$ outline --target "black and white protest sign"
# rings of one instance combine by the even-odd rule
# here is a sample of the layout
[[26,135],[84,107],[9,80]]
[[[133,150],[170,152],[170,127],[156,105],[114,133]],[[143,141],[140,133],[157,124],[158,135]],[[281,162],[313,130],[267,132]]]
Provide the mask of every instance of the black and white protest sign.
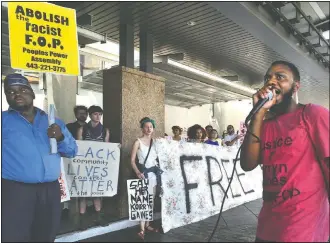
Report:
[[133,180],[127,180],[128,199],[129,213],[129,219],[132,221],[153,221],[153,194],[152,189],[149,185],[149,181],[146,179],[135,179]]
[[[235,147],[222,147],[205,144],[199,144],[173,141],[169,141],[164,139],[156,139],[155,144],[160,163],[160,166],[163,171],[162,178],[163,192],[162,199],[162,226],[165,233],[171,229],[202,220],[219,213],[221,204],[224,197],[233,168],[235,158],[238,149]],[[234,173],[234,177],[227,195],[224,207],[224,211],[250,201],[260,198],[262,195],[262,172],[260,166],[250,172],[244,172],[241,168],[238,160]]]
[[76,157],[72,159],[64,158],[64,168],[71,198],[72,197],[110,197],[117,194],[118,176],[119,172],[120,154],[120,145],[116,143],[108,143],[88,141],[76,141],[78,146],[78,153]]

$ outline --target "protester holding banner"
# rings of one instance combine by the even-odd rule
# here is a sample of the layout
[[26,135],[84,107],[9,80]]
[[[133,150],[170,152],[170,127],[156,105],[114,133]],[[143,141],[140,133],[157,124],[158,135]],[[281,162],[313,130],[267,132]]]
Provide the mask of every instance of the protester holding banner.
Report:
[[[79,128],[86,124],[87,116],[87,110],[88,110],[86,106],[79,106],[79,105],[74,107],[74,112],[76,119],[76,121],[72,123],[69,123],[65,126],[67,126],[67,128],[75,139],[77,139],[77,133]],[[68,216],[69,216],[68,203],[69,202],[64,202],[62,213],[62,220],[67,220]]]
[[88,110],[86,106],[75,106],[74,108],[74,112],[76,119],[76,121],[72,123],[67,124],[67,127],[68,129],[71,133],[74,138],[77,139],[77,135],[79,128],[80,128],[87,124],[86,123]]
[[[92,106],[88,108],[88,113],[90,118],[90,122],[86,124],[82,127],[78,129],[77,138],[79,140],[95,141],[102,142],[110,142],[110,131],[102,125],[100,121],[103,115],[103,111],[101,107],[97,106]],[[89,226],[88,224],[88,220],[86,217],[87,198],[79,198],[80,204],[80,229],[85,229]],[[103,217],[101,210],[102,206],[101,198],[96,197],[91,200],[93,200],[94,206],[97,216],[96,224],[104,226],[107,225],[107,221]]]
[[233,146],[239,139],[239,137],[237,133],[235,133],[235,129],[234,129],[233,125],[228,125],[227,128],[227,135],[225,136],[223,141],[224,145],[229,146]]
[[[139,179],[148,179],[149,183],[149,186],[153,188],[153,195],[156,196],[156,186],[160,184],[160,177],[161,171],[157,162],[158,158],[155,147],[152,137],[155,127],[155,121],[145,116],[140,122],[140,126],[142,130],[142,136],[136,140],[133,146],[131,154],[131,164],[134,171]],[[159,232],[159,230],[150,226],[149,221],[140,221],[140,231],[137,235],[144,241],[145,230],[153,232]],[[138,163],[136,163],[136,158],[138,158]]]
[[[312,104],[305,105],[296,103],[293,98],[301,86],[299,70],[294,64],[284,61],[277,61],[271,65],[265,76],[265,86],[252,96],[254,105],[261,99],[266,98],[269,92],[273,92],[273,98],[264,104],[262,108],[254,115],[249,126],[250,132],[246,134],[243,144],[240,162],[242,168],[246,171],[250,171],[262,164],[263,172],[263,206],[258,218],[257,242],[327,242],[329,237],[329,203],[328,199],[329,185],[329,110],[320,106]],[[266,117],[267,111],[270,115]]]
[[210,135],[209,139],[204,142],[207,144],[219,146],[218,137],[218,133],[216,129],[212,129],[209,134],[210,134]]
[[[54,124],[49,127],[48,122],[48,115],[40,109],[34,107],[33,102],[35,95],[27,79],[20,74],[9,74],[4,81],[4,89],[9,107],[8,111],[2,112],[2,140],[5,145],[2,149],[2,241],[7,242],[23,242],[28,241],[35,242],[39,241],[44,242],[53,242],[60,226],[61,210],[61,198],[59,181],[61,166],[61,156],[73,158],[77,152],[77,146],[75,141],[66,127],[62,120],[56,119]],[[57,154],[50,154],[50,138],[55,138],[57,142]]]
[[174,137],[173,135],[172,140],[179,141],[183,140],[182,139],[181,134],[182,134],[182,130],[184,130],[178,126],[174,126],[173,125],[172,130]]
[[206,130],[205,132],[204,128],[197,124],[196,124],[189,128],[188,129],[188,133],[187,131],[188,136],[188,140],[189,142],[202,143],[206,137]]
[[207,125],[205,128],[206,133],[206,137],[209,138],[211,137],[211,132],[213,129],[214,128],[210,125]]

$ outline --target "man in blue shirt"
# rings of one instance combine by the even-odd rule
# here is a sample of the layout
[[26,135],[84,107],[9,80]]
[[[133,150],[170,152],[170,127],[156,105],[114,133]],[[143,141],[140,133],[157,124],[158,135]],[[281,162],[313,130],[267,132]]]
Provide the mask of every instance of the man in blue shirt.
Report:
[[[61,203],[60,188],[58,180],[60,173],[60,166],[61,156],[73,158],[77,152],[77,146],[75,141],[63,122],[57,118],[55,124],[48,126],[48,115],[43,111],[33,106],[33,102],[35,95],[27,79],[23,76],[19,74],[9,74],[4,81],[4,90],[9,107],[8,111],[2,112],[2,140],[3,144],[2,153],[2,241],[7,242],[20,242],[27,241],[34,242],[38,241],[49,242],[54,241],[60,225],[61,209]],[[50,154],[50,145],[49,138],[56,138],[58,154]]]

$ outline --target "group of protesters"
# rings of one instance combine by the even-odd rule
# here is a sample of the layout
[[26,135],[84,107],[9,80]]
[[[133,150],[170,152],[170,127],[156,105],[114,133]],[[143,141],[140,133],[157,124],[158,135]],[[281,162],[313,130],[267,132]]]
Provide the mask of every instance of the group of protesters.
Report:
[[[103,113],[103,109],[99,106],[92,105],[88,108],[84,106],[79,105],[74,108],[74,113],[76,118],[75,122],[67,124],[68,129],[76,140],[94,141],[103,142],[110,142],[110,132],[108,128],[105,128],[101,122],[101,120]],[[100,225],[104,226],[108,224],[104,217],[102,210],[102,202],[101,198],[97,197],[89,198],[81,197],[77,200],[79,200],[79,211],[80,215],[79,220],[79,229],[83,230],[88,228],[90,226],[90,222],[88,218],[86,213],[87,205],[87,200],[92,200],[96,214],[96,218],[95,225]],[[86,122],[89,115],[90,120],[87,124]]]
[[242,134],[239,134],[239,131],[235,132],[233,125],[228,125],[226,131],[225,129],[221,136],[219,136],[218,131],[214,129],[212,125],[207,125],[204,129],[200,124],[196,124],[188,128],[187,134],[187,138],[182,136],[183,129],[179,126],[176,125],[172,127],[173,136],[168,136],[166,133],[165,136],[166,138],[177,141],[183,141],[199,143],[205,143],[210,145],[221,146],[231,146],[238,143],[239,139],[242,138]]
[[[299,70],[294,64],[284,61],[275,61],[269,68],[265,76],[264,86],[253,95],[253,105],[258,104],[260,100],[266,99],[261,109],[256,112],[249,125],[249,133],[245,136],[240,157],[240,167],[247,172],[253,170],[261,164],[267,168],[263,173],[264,180],[270,179],[271,184],[263,184],[263,206],[259,215],[256,237],[256,242],[324,242],[328,240],[329,232],[329,109],[313,104],[304,105],[296,102],[293,98],[301,86]],[[35,95],[28,80],[20,74],[9,74],[4,80],[4,89],[9,109],[2,112],[2,154],[2,242],[54,242],[59,229],[61,216],[61,198],[59,181],[61,166],[61,157],[74,158],[78,150],[76,139],[104,142],[110,142],[110,131],[100,123],[103,112],[100,107],[92,106],[87,109],[77,106],[75,110],[77,121],[66,126],[59,118],[49,127],[48,114],[33,105]],[[161,170],[153,138],[156,123],[153,119],[146,117],[139,122],[142,134],[134,143],[131,154],[131,165],[138,179],[147,179],[154,190],[154,195],[162,196],[161,179]],[[188,129],[188,142],[208,143],[214,145],[220,145],[217,132],[210,125],[205,128],[197,124]],[[227,132],[220,144],[233,145],[238,139],[233,126],[228,126]],[[138,236],[143,240],[146,232],[159,232],[159,229],[148,222],[141,221]],[[93,198],[95,209],[98,214],[98,224],[103,224],[101,214],[101,198]],[[182,130],[179,126],[173,126],[173,139],[180,141]],[[50,139],[56,139],[58,153],[50,154]],[[80,199],[80,212],[83,216],[86,211],[86,199]],[[299,195],[291,195],[288,199],[283,196],[291,190],[299,190]],[[285,183],[278,183],[278,176],[285,179]],[[282,164],[291,168],[281,172]],[[284,201],[274,205],[282,196]],[[88,113],[92,121],[86,123]]]
[[[28,81],[22,74],[11,74],[6,77],[4,81],[5,92],[10,109],[3,113],[4,135],[3,139],[6,143],[4,154],[2,178],[5,195],[3,203],[6,209],[4,213],[8,215],[4,229],[4,239],[20,241],[24,239],[32,239],[38,241],[53,241],[58,231],[62,211],[61,204],[53,204],[55,197],[60,198],[61,189],[58,180],[60,173],[60,157],[74,158],[78,152],[76,140],[110,142],[110,131],[102,125],[101,120],[103,113],[102,107],[93,105],[88,108],[84,106],[75,106],[74,111],[76,121],[65,126],[62,120],[57,119],[55,124],[49,127],[47,114],[33,105],[35,94]],[[132,155],[132,166],[138,178],[148,178],[156,193],[158,193],[160,186],[160,171],[157,162],[157,154],[151,139],[156,122],[149,118],[143,118],[140,123],[143,136],[137,139],[133,146]],[[93,200],[96,216],[95,224],[104,226],[108,223],[104,218],[102,211],[102,199],[97,198],[76,198],[79,202],[79,229],[83,230],[89,227],[91,223],[86,214],[87,200]],[[203,142],[219,145],[217,131],[208,125],[205,129],[197,124],[188,129],[188,142]],[[49,154],[49,138],[56,138],[58,154]],[[158,232],[158,229],[152,227],[147,223],[141,222],[142,231],[138,234],[143,239],[145,230]],[[174,140],[180,140],[182,129],[177,126],[173,126]],[[11,125],[22,128],[20,133],[14,132]],[[23,229],[19,234],[15,233],[17,227]],[[24,149],[20,155],[17,145]],[[234,130],[228,128],[228,134],[232,134]],[[48,129],[47,133],[41,133],[43,129]],[[27,161],[22,165],[22,157]],[[37,203],[39,209],[34,209]],[[22,211],[25,215],[17,214]],[[86,122],[89,115],[90,121]]]

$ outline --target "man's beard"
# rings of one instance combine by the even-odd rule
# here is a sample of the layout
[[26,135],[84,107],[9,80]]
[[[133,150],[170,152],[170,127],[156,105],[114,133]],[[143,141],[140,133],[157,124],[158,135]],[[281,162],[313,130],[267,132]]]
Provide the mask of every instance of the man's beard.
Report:
[[293,99],[292,97],[294,92],[294,87],[292,87],[287,93],[283,94],[283,96],[282,101],[278,104],[276,104],[270,108],[270,111],[277,113],[285,112],[287,110]]
[[77,121],[84,123],[85,123],[87,119],[83,118],[77,118]]

